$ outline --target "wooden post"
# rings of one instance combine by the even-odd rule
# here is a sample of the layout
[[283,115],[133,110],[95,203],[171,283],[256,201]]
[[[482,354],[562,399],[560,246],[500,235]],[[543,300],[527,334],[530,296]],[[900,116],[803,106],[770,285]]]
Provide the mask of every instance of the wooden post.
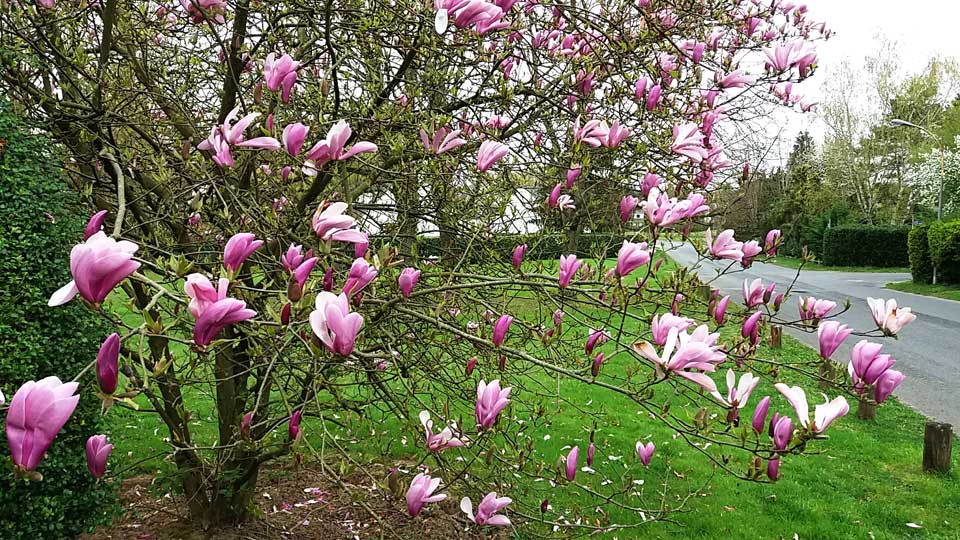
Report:
[[771,348],[775,348],[779,349],[782,345],[782,337],[783,327],[780,325],[772,325],[769,340],[769,344]]
[[875,403],[866,399],[862,399],[858,401],[857,418],[863,420],[876,420],[876,412],[877,408]]
[[943,423],[927,420],[925,424],[923,456],[923,471],[936,471],[941,473],[945,473],[949,472],[951,462],[952,430],[950,424]]

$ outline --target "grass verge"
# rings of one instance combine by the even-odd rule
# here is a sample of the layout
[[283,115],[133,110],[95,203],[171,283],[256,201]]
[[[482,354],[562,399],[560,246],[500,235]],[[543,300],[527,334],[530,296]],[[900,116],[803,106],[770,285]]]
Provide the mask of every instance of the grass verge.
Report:
[[910,281],[887,283],[886,288],[909,293],[940,298],[958,301],[960,301],[960,285],[948,284],[949,285],[939,284],[935,285],[931,284],[917,283]]
[[[841,266],[827,266],[815,261],[807,261],[803,266],[803,270],[816,271],[858,272],[873,273],[909,273],[911,269],[900,267],[892,267],[888,268],[867,266],[863,267]],[[767,261],[780,266],[795,269],[799,268],[803,262],[802,258],[794,257],[778,256]]]

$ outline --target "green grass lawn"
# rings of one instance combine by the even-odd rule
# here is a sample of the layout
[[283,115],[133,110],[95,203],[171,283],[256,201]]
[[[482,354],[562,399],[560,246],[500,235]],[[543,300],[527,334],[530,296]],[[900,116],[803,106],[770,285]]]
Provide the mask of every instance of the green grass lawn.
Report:
[[[504,412],[495,435],[474,440],[473,444],[492,449],[504,440],[504,430],[528,449],[526,469],[514,471],[509,456],[495,458],[487,472],[504,483],[518,485],[509,495],[529,508],[548,498],[551,508],[546,518],[607,522],[597,508],[603,507],[611,523],[643,523],[642,514],[607,504],[591,492],[609,492],[619,488],[628,494],[620,499],[632,506],[657,509],[662,491],[667,490],[667,505],[684,507],[666,521],[648,523],[637,528],[597,536],[604,538],[770,539],[859,538],[880,540],[919,539],[960,539],[960,485],[956,484],[960,461],[955,455],[952,475],[940,476],[920,472],[924,418],[893,398],[882,406],[874,423],[856,420],[855,409],[828,429],[829,440],[810,442],[814,454],[785,457],[780,471],[785,477],[775,484],[742,482],[728,475],[627,397],[566,379],[560,380],[532,369],[503,376],[516,393],[538,390],[542,407],[528,408],[518,401]],[[400,379],[395,384],[419,386],[408,406],[409,421],[372,407],[361,413],[347,411],[322,418],[305,418],[303,427],[308,445],[318,450],[335,443],[350,449],[352,457],[361,463],[382,463],[407,469],[424,459],[422,429],[416,419],[421,399],[452,404],[446,418],[460,418],[463,425],[472,424],[473,395],[423,395],[425,389],[435,390],[443,385]],[[174,466],[161,458],[167,450],[166,429],[156,416],[117,408],[109,413],[111,439],[121,443],[113,469],[170,479]],[[195,412],[191,422],[196,444],[214,444],[216,415],[210,388],[198,387],[184,394],[189,408]],[[572,444],[579,445],[584,466],[590,429],[596,424],[597,452],[592,472],[580,470],[574,485],[562,480],[550,469]],[[770,411],[791,412],[787,403],[772,389],[773,380],[800,383],[789,377],[765,377],[744,410],[741,428],[747,437],[752,405],[765,394],[774,397]],[[761,349],[760,357],[775,360],[815,360],[816,353],[784,335],[782,350]],[[624,372],[637,360],[625,354],[614,354],[610,343],[603,350],[611,355],[599,378]],[[649,469],[644,469],[634,457],[634,442],[652,440],[658,448]],[[456,469],[457,449],[439,455],[446,465],[427,459],[440,472]],[[511,299],[510,311],[522,319],[525,310],[539,309],[528,298]],[[495,367],[483,362],[467,384],[499,376]],[[670,402],[672,388],[660,384],[653,395],[656,402]],[[451,348],[436,351],[438,361],[464,362]],[[745,456],[729,453],[728,467],[745,472]],[[466,493],[475,498],[482,486],[469,482],[469,490],[460,483],[454,496]],[[555,479],[556,483],[516,479],[515,472]],[[811,405],[822,401],[816,389],[805,383]],[[518,528],[516,538],[534,538],[531,530]],[[287,436],[283,425],[270,436],[277,441]],[[766,372],[761,363],[736,370]],[[673,400],[674,413],[683,414],[683,400]],[[527,340],[528,351],[540,345],[536,340]],[[538,267],[550,271],[556,263],[548,262]],[[547,464],[546,470],[531,470],[540,462]],[[518,335],[513,334],[513,345],[522,346]],[[661,272],[674,270],[669,260]],[[721,374],[713,377],[723,389]]]
[[939,284],[935,285],[920,283],[915,283],[911,281],[906,281],[902,282],[887,283],[886,288],[904,292],[947,299],[951,300],[960,301],[960,285],[951,284],[947,285]]
[[[840,266],[827,266],[815,261],[807,261],[803,266],[803,270],[818,271],[862,272],[885,273],[910,273],[909,267],[874,267],[868,266],[862,267]],[[768,262],[784,267],[795,269],[800,268],[803,260],[797,257],[778,256],[768,260]]]

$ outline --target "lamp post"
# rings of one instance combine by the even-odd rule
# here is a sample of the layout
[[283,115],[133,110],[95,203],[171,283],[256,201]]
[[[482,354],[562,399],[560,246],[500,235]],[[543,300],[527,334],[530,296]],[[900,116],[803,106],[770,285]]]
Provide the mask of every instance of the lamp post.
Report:
[[[945,180],[945,152],[943,144],[937,136],[924,127],[902,119],[891,119],[886,124],[891,127],[907,127],[917,129],[935,141],[940,151],[941,163],[941,175],[938,196],[937,221],[942,221],[943,191]],[[937,284],[937,266],[934,264],[932,280],[933,284]]]

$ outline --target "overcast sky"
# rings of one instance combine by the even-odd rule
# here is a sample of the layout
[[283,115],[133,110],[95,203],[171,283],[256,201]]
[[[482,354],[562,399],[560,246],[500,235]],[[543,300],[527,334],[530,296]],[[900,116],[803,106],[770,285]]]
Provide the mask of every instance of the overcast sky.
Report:
[[[821,81],[846,58],[855,65],[862,65],[866,56],[873,54],[877,47],[876,34],[881,33],[899,45],[899,56],[903,71],[911,75],[922,71],[931,57],[935,56],[960,58],[960,0],[805,0],[811,19],[825,21],[836,33],[829,41],[818,43],[819,72],[811,79],[802,83],[806,94],[819,99]],[[814,115],[798,115],[792,117],[782,136],[791,141],[800,130],[807,129],[818,139],[822,139],[824,128]]]

